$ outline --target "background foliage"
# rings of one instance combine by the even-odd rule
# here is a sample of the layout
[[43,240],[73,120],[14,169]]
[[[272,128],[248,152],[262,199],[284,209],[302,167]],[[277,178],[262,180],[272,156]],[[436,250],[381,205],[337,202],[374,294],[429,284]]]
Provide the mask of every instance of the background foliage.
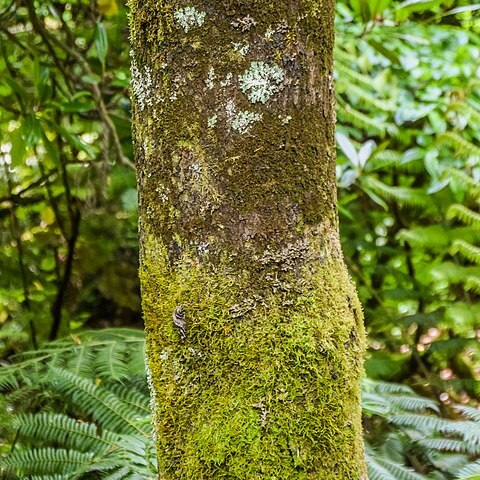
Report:
[[[129,55],[126,7],[113,0],[67,1],[2,0],[0,7],[0,117],[0,353],[4,366],[0,371],[2,440],[0,446],[12,478],[148,478],[154,470],[142,352],[144,338],[133,329],[111,329],[118,326],[141,327],[137,272],[136,197],[129,119]],[[345,255],[365,309],[370,346],[364,390],[365,427],[370,479],[480,479],[479,397],[480,191],[480,6],[461,0],[346,0],[337,3],[336,86],[337,90],[338,174],[341,232]],[[39,346],[70,333],[70,338]]]

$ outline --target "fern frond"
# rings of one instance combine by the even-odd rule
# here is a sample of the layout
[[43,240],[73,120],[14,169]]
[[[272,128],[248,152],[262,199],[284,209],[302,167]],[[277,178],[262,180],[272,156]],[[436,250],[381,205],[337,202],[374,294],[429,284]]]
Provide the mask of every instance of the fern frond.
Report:
[[366,459],[368,475],[369,480],[425,480],[427,478],[402,465],[386,457],[376,449],[375,449],[367,442],[365,443],[366,453]]
[[[390,112],[394,109],[394,105],[390,102],[377,98],[371,93],[358,86],[358,85],[340,77],[336,84],[338,94],[345,93],[355,105],[359,103],[371,108],[385,112]],[[355,96],[358,101],[355,101]]]
[[60,444],[65,448],[98,453],[104,451],[109,448],[115,449],[119,440],[119,436],[104,430],[100,433],[97,426],[93,424],[85,422],[81,422],[65,415],[46,412],[42,412],[35,414],[21,414],[16,418],[16,422],[19,427],[19,432],[22,438],[28,440],[36,439],[44,442]]
[[402,229],[396,236],[397,239],[403,242],[407,242],[413,246],[425,249],[441,249],[447,247],[450,242],[449,232],[441,225],[430,225],[425,227],[418,226],[408,229]]
[[457,182],[465,187],[467,195],[477,200],[480,196],[480,184],[476,181],[469,175],[463,171],[453,167],[450,167],[444,170],[444,176],[450,177],[456,180]]
[[92,375],[93,369],[93,365],[95,357],[95,350],[91,346],[79,344],[75,349],[75,355],[69,355],[65,363],[64,367],[73,373],[81,376],[88,377]]
[[[45,367],[47,365],[69,370],[75,374],[89,378],[95,375],[101,378],[110,378],[109,373],[122,377],[128,370],[128,376],[145,378],[144,356],[145,352],[145,343],[142,331],[131,329],[109,329],[109,334],[102,331],[87,331],[72,337],[48,343],[38,350],[17,354],[12,357],[13,364],[0,369],[0,387],[9,390],[18,390],[21,384],[26,387],[39,385],[39,378],[47,382],[52,370]],[[105,356],[105,352],[108,348],[115,353],[114,358],[104,367],[97,368],[100,364],[99,356]],[[122,354],[118,353],[121,348],[125,349]],[[120,357],[124,363],[119,365]]]
[[462,439],[465,448],[468,453],[476,455],[480,454],[480,423],[468,420],[466,421],[451,421],[441,427],[438,431],[445,433],[458,436]]
[[100,349],[97,354],[95,360],[95,370],[100,377],[120,381],[128,377],[129,373],[127,366],[127,353],[126,346],[121,340],[116,342],[113,342],[104,348]]
[[414,394],[414,391],[407,385],[396,383],[386,382],[375,380],[368,378],[363,378],[362,383],[364,390],[371,390],[381,394],[385,393],[388,394],[401,394],[399,393],[408,394]]
[[447,452],[453,452],[462,453],[469,452],[463,440],[444,438],[433,438],[431,439],[422,439],[417,442],[418,445],[424,448],[442,451]]
[[367,453],[366,458],[368,476],[369,480],[397,480],[385,467],[378,462],[376,457]]
[[362,177],[362,185],[371,190],[386,200],[393,200],[402,206],[409,206],[418,207],[427,206],[431,201],[427,195],[421,190],[405,187],[390,186],[371,176]]
[[441,413],[436,402],[428,398],[422,397],[416,395],[412,396],[402,395],[387,395],[385,398],[399,409],[406,411],[417,412],[424,411],[428,409],[432,410],[438,413]]
[[452,204],[448,209],[446,213],[446,218],[450,220],[456,218],[454,219],[458,219],[465,224],[472,226],[475,230],[480,230],[480,213],[475,212],[471,210],[465,206],[461,204]]
[[448,261],[431,267],[428,273],[432,280],[433,281],[447,281],[450,285],[463,283],[464,284],[468,276],[474,276],[478,274],[478,267],[474,266],[462,266]]
[[475,264],[480,265],[480,248],[470,244],[469,243],[459,239],[453,241],[451,249],[451,254],[454,255],[458,253],[466,259]]
[[461,480],[478,480],[480,477],[480,460],[466,464],[455,472],[455,478]]
[[129,407],[113,394],[90,380],[78,376],[68,371],[54,368],[56,379],[52,386],[59,391],[73,404],[84,408],[92,417],[96,421],[105,429],[121,433],[137,432],[141,434],[148,434],[136,425],[137,419],[136,412],[132,412]]
[[480,277],[476,276],[467,276],[464,287],[466,291],[473,292],[475,293],[480,294]]
[[403,153],[395,150],[386,149],[381,151],[375,152],[369,160],[366,165],[366,170],[370,171],[374,171],[379,169],[388,168],[394,165],[396,166],[399,165],[403,157]]
[[373,90],[373,80],[370,76],[362,74],[355,70],[345,65],[345,61],[344,63],[341,62],[346,60],[342,51],[338,49],[336,51],[336,56],[335,69],[341,79],[342,76],[346,77],[370,90]]
[[146,416],[150,415],[150,411],[149,404],[150,399],[148,395],[144,394],[136,389],[128,388],[130,387],[118,383],[114,383],[109,389],[112,393],[116,395],[122,402],[130,406],[132,412],[136,412],[137,416]]
[[365,131],[370,135],[376,135],[381,137],[385,137],[385,120],[377,118],[372,118],[365,114],[360,112],[349,105],[342,106],[339,102],[337,105],[337,113],[342,122],[351,124]]
[[37,448],[35,449],[17,450],[5,459],[5,465],[13,471],[20,473],[24,472],[34,474],[68,474],[69,478],[76,478],[84,469],[85,465],[90,465],[94,457],[94,452],[88,452],[84,453],[71,450],[52,448]]
[[472,155],[480,158],[480,148],[457,133],[449,131],[441,134],[437,137],[440,141],[445,143],[455,149],[458,154],[463,155]]
[[397,480],[425,480],[427,478],[406,467],[393,461],[381,458],[377,458],[377,463],[381,465]]
[[442,431],[442,428],[448,428],[450,421],[432,415],[405,413],[398,413],[400,414],[395,414],[389,419],[390,423],[398,426],[415,428],[413,429],[429,432],[435,432]]
[[103,480],[119,480],[127,478],[127,477],[131,472],[130,468],[128,467],[122,467],[109,474],[106,476],[102,477]]
[[80,477],[78,476],[81,474],[75,475],[60,475],[55,474],[51,475],[45,475],[39,476],[35,475],[33,476],[29,476],[29,480],[75,480]]

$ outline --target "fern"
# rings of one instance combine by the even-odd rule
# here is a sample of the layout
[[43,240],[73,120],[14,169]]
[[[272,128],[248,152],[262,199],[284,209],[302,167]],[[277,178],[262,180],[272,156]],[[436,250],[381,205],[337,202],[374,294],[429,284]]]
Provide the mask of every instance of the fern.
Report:
[[423,191],[407,187],[395,187],[387,185],[381,181],[371,176],[367,176],[362,179],[362,186],[363,186],[377,194],[386,200],[395,201],[401,206],[424,207],[428,206],[430,201],[428,196]]
[[437,413],[440,413],[439,409],[436,403],[432,400],[427,398],[421,397],[414,395],[407,396],[395,395],[388,395],[384,398],[390,402],[398,408],[402,410],[405,410],[413,412],[415,411],[418,412],[425,411],[428,409],[432,410]]
[[[0,376],[7,391],[15,384],[19,390],[8,394],[8,400],[15,398],[20,394],[32,396],[31,392],[45,391],[43,396],[34,395],[36,408],[55,408],[58,395],[62,398],[60,409],[65,404],[72,410],[80,412],[76,418],[42,409],[37,413],[17,414],[14,424],[18,429],[18,441],[15,451],[4,460],[4,465],[21,479],[34,474],[46,480],[64,476],[70,479],[94,479],[99,472],[106,478],[154,478],[156,469],[154,447],[151,437],[151,422],[146,384],[144,358],[145,345],[143,332],[126,329],[113,329],[109,331],[86,332],[77,336],[47,344],[39,350],[16,356],[18,363],[0,370]],[[120,357],[125,365],[117,365]]]
[[[378,98],[357,85],[345,79],[340,78],[336,84],[338,93],[346,93],[348,97],[352,100],[356,97],[359,103],[371,108],[385,112],[389,112],[393,110],[394,106],[392,103]],[[351,103],[357,104],[357,102],[353,102]]]
[[379,450],[374,448],[366,441],[366,455],[368,476],[369,480],[426,480],[426,477],[421,475],[399,463],[387,458],[385,458]]
[[110,430],[122,433],[133,433],[137,432],[144,435],[148,433],[137,426],[138,414],[111,392],[87,379],[77,376],[71,372],[53,367],[53,369],[56,379],[52,386],[55,390],[60,392],[74,405],[80,406],[90,413],[94,419]]
[[65,448],[98,453],[104,451],[109,448],[114,448],[119,439],[118,435],[112,434],[105,430],[100,433],[98,427],[94,424],[82,422],[62,414],[55,414],[47,412],[40,412],[36,414],[20,414],[15,421],[19,429],[19,433],[22,437],[32,439],[41,439],[44,443],[59,444]]
[[[36,354],[22,355],[18,372],[21,386],[27,371],[37,371],[40,376],[32,380],[27,389],[40,388],[62,395],[62,400],[69,406],[68,411],[79,411],[77,418],[45,410],[16,415],[15,424],[18,428],[18,441],[14,452],[4,459],[3,464],[17,478],[35,478],[47,480],[61,480],[65,478],[83,480],[101,477],[108,480],[156,478],[156,463],[144,376],[118,377],[119,369],[111,363],[104,367],[99,365],[111,348],[112,339],[125,347],[126,360],[131,358],[129,352],[129,332],[125,331],[115,337],[91,333],[81,339],[81,349],[78,340],[53,342]],[[367,463],[370,479],[420,480],[426,478],[406,466],[406,452],[416,449],[432,462],[430,467],[441,471],[448,462],[449,452],[465,452],[473,461],[479,453],[480,437],[479,431],[480,415],[477,410],[464,406],[457,406],[458,412],[468,419],[455,421],[441,418],[437,403],[430,399],[418,396],[410,386],[363,379],[363,411],[372,418],[382,418],[385,426],[382,431],[390,431],[388,441],[372,447],[367,440]],[[96,366],[88,376],[83,376],[85,369],[78,366],[84,362]],[[69,360],[81,350],[83,361],[77,364]],[[41,367],[33,368],[32,363],[36,357]],[[461,464],[467,468],[467,456]]]
[[337,105],[337,113],[340,119],[346,123],[350,123],[369,132],[372,135],[377,135],[381,137],[385,137],[385,119],[372,118],[348,105],[342,106],[339,102]]
[[439,450],[445,452],[467,452],[468,449],[464,441],[455,439],[443,438],[433,438],[431,439],[422,439],[417,442],[419,446],[423,448],[435,450]]
[[475,266],[466,266],[458,265],[452,262],[447,261],[437,265],[433,266],[429,269],[428,274],[432,281],[441,281],[439,282],[447,281],[450,285],[460,284],[464,284],[469,276],[476,276],[480,273],[480,269]]
[[394,415],[390,418],[390,422],[395,425],[404,427],[408,427],[427,433],[429,432],[440,431],[442,427],[446,427],[449,421],[433,415],[427,415],[408,413],[399,413]]
[[67,475],[62,475],[54,474],[52,475],[44,475],[40,476],[34,475],[29,477],[30,480],[74,480],[79,477],[77,476],[79,475],[71,475],[73,474]]
[[459,469],[455,473],[455,478],[463,480],[478,480],[480,477],[480,460],[472,462],[465,465]]
[[47,447],[43,448],[27,449],[22,451],[17,450],[5,460],[5,467],[12,469],[13,466],[19,472],[27,472],[31,474],[42,474],[55,473],[68,474],[72,478],[76,478],[85,471],[85,465],[91,466],[95,455],[92,451],[84,453],[71,450]]
[[471,142],[467,140],[456,132],[446,132],[438,135],[438,139],[443,142],[455,149],[458,154],[463,155],[471,155],[476,157],[480,157],[480,148],[475,145]]
[[466,291],[472,292],[475,293],[480,294],[480,276],[467,276],[466,278],[464,287]]
[[480,265],[480,248],[470,244],[469,243],[459,239],[456,239],[452,244],[451,250],[451,254],[454,255],[458,253],[469,261],[478,265]]
[[463,171],[453,167],[445,168],[444,175],[445,177],[454,179],[461,185],[465,188],[464,189],[468,196],[474,198],[477,202],[480,195],[480,184],[476,181],[469,175]]
[[480,230],[480,214],[471,210],[465,206],[461,204],[452,204],[448,209],[446,214],[446,218],[450,220],[453,219],[458,219],[465,224],[472,226],[476,230]]
[[357,84],[359,84],[370,90],[372,90],[373,83],[371,77],[360,73],[345,65],[345,63],[348,63],[349,57],[343,52],[339,49],[335,50],[336,58],[335,69],[338,73],[340,77],[344,76],[350,79]]
[[400,164],[403,157],[402,153],[394,150],[386,149],[374,153],[367,163],[368,171],[374,171],[380,169],[387,169],[387,170],[393,166],[396,166]]

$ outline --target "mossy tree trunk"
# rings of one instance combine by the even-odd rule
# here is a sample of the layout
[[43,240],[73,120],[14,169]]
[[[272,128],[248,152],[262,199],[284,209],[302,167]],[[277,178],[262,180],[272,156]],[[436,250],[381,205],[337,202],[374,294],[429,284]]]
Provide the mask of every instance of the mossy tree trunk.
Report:
[[[132,77],[134,138],[138,172],[142,299],[148,346],[148,367],[161,479],[305,479],[336,480],[365,478],[360,413],[360,388],[364,343],[361,307],[345,267],[340,247],[336,206],[333,78],[334,0],[175,0],[131,0]],[[183,341],[171,317],[180,305],[184,308],[187,336]]]

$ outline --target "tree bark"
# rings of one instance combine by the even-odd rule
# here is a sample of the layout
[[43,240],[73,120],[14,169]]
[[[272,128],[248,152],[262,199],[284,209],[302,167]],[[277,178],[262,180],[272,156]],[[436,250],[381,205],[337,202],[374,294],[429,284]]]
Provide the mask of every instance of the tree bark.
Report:
[[[364,336],[362,310],[342,258],[336,209],[333,70],[334,0],[196,0],[190,4],[179,0],[131,0],[133,123],[139,194],[140,274],[148,353],[148,372],[161,479],[306,479],[337,480],[366,478],[362,438],[359,382],[363,370]],[[185,321],[186,339],[177,326]]]

